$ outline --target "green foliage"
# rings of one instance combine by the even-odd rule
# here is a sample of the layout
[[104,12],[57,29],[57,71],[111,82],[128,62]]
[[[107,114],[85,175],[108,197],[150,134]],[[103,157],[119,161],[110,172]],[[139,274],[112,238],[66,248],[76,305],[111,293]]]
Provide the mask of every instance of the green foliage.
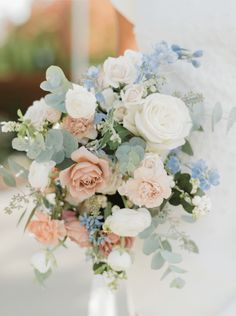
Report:
[[42,82],[40,86],[44,91],[47,91],[51,93],[47,95],[46,94],[45,100],[48,105],[64,113],[67,113],[65,106],[65,96],[67,92],[71,87],[72,89],[72,83],[68,81],[64,74],[64,73],[60,67],[56,66],[51,66],[47,69],[46,74],[46,81]]
[[178,277],[176,278],[171,282],[170,287],[174,288],[181,289],[184,287],[185,283],[185,281],[181,278]]
[[181,148],[182,152],[183,152],[188,155],[191,156],[193,156],[194,153],[191,145],[189,141],[186,139],[185,143]]
[[212,114],[212,131],[214,132],[215,125],[221,120],[223,115],[223,111],[222,107],[220,103],[216,103],[213,109]]
[[161,247],[160,246],[159,238],[156,234],[152,234],[152,235],[144,240],[143,249],[144,254],[149,255],[154,252]]
[[181,262],[182,260],[182,256],[180,254],[171,252],[172,251],[165,250],[161,250],[161,254],[164,259],[168,262],[172,264],[176,264]]
[[164,259],[159,251],[155,253],[152,258],[151,264],[151,268],[155,270],[161,269],[165,263],[165,259]]
[[123,174],[127,173],[132,174],[132,173],[140,164],[144,157],[146,144],[145,143],[141,138],[137,137],[132,137],[129,142],[126,142],[120,145],[116,151],[115,156],[116,154],[117,160],[118,158],[120,172]]
[[0,165],[0,177],[1,175],[4,182],[7,186],[14,187],[16,186],[16,181],[14,175],[4,167],[5,166]]
[[227,126],[227,132],[229,132],[229,131],[233,126],[236,122],[236,107],[233,107],[230,112],[228,117]]
[[17,162],[12,159],[9,158],[8,161],[8,165],[11,171],[18,177],[25,178],[23,179],[28,179],[28,170],[26,169]]

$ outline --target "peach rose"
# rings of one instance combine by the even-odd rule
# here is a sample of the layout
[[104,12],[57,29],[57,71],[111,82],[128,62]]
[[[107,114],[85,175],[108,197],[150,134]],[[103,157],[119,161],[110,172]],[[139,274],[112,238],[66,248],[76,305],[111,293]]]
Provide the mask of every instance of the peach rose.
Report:
[[85,200],[101,190],[106,186],[109,179],[110,172],[109,171],[109,165],[107,161],[99,158],[90,152],[84,147],[79,148],[79,149],[72,153],[71,157],[76,163],[70,167],[60,172],[59,176],[62,186],[66,187],[73,200],[79,203]]
[[136,169],[134,173],[134,178],[129,179],[128,181],[121,186],[118,190],[121,195],[126,195],[130,200],[132,202],[140,207],[144,206],[145,207],[150,208],[157,207],[161,205],[163,201],[163,199],[167,199],[171,194],[171,177],[168,176],[164,169],[158,173],[153,172],[153,169],[144,167],[139,167],[141,168]]
[[65,222],[65,226],[67,234],[67,236],[81,247],[90,247],[91,245],[89,241],[89,235],[87,230],[80,222],[76,217],[75,212],[67,210],[64,210],[62,214],[62,218]]
[[88,139],[95,139],[97,136],[97,132],[93,122],[93,119],[79,118],[73,118],[69,116],[66,116],[63,120],[62,127],[73,135],[81,141],[81,142],[86,143]]
[[59,239],[64,237],[66,236],[66,232],[63,221],[55,220],[51,219],[48,215],[38,211],[35,214],[37,218],[37,220],[31,220],[27,227],[27,229],[30,233],[34,234],[37,240],[41,243],[47,245],[57,245],[59,241]]
[[[99,247],[100,252],[106,257],[109,255],[113,248],[113,246],[119,245],[121,242],[121,237],[113,233],[108,233],[107,236],[107,238]],[[129,249],[133,246],[134,238],[130,237],[124,237],[124,247],[128,249]]]

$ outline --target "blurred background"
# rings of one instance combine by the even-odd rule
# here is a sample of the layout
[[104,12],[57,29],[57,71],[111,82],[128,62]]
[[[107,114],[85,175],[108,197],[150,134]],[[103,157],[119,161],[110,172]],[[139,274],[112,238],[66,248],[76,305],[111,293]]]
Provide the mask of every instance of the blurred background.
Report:
[[[45,71],[49,65],[53,64],[62,67],[67,76],[75,81],[89,64],[97,64],[103,61],[107,56],[116,54],[116,29],[115,12],[108,0],[0,0],[0,121],[16,119],[16,112],[19,107],[24,112],[27,107],[31,105],[33,101],[42,97],[44,93],[39,87],[45,76]],[[29,262],[33,253],[38,251],[38,246],[34,240],[23,234],[23,227],[16,228],[16,223],[20,214],[6,215],[2,209],[7,205],[12,194],[17,194],[16,190],[9,191],[0,183],[0,316],[32,315],[36,316],[41,315],[48,316],[54,314],[58,316],[86,316],[92,276],[84,260],[84,253],[75,245],[70,245],[69,250],[63,250],[57,254],[59,266],[57,271],[47,284],[46,290],[41,288],[33,282],[33,274]],[[11,137],[0,133],[0,165],[4,163],[11,154]]]

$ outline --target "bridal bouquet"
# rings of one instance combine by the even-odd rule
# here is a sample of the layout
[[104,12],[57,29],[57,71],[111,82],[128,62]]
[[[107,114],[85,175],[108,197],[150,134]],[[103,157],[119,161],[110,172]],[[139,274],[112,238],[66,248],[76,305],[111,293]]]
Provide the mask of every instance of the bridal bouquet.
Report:
[[165,267],[163,277],[173,272],[175,277],[170,282],[171,287],[182,288],[185,282],[179,275],[187,272],[178,265],[182,260],[182,255],[176,249],[198,252],[196,244],[184,233],[178,229],[178,224],[172,214],[180,214],[179,221],[195,222],[197,218],[210,210],[211,202],[206,193],[211,187],[219,183],[218,173],[213,169],[209,169],[203,160],[191,161],[185,158],[194,154],[188,137],[194,131],[203,131],[201,114],[203,98],[200,94],[189,92],[182,96],[179,92],[165,93],[168,82],[163,66],[183,61],[198,67],[202,51],[191,52],[176,45],[170,47],[162,41],[149,55],[129,50],[122,56],[115,58],[109,57],[100,67],[91,67],[79,83],[75,84],[67,80],[62,70],[56,66],[49,67],[46,73],[46,80],[41,84],[41,88],[49,93],[42,99],[34,102],[23,115],[18,109],[18,121],[2,122],[2,132],[14,132],[16,135],[12,142],[13,149],[25,152],[31,163],[28,169],[9,159],[9,167],[0,167],[0,172],[6,184],[16,186],[16,177],[25,177],[29,182],[27,192],[16,194],[5,211],[10,214],[14,209],[18,210],[23,204],[27,206],[19,221],[27,216],[25,228],[37,241],[43,249],[33,256],[31,262],[37,279],[42,282],[49,276],[57,264],[53,253],[58,247],[65,246],[67,241],[71,241],[86,249],[86,256],[91,260],[94,274],[104,274],[111,287],[115,288],[119,280],[125,278],[133,259],[132,248],[136,237],[144,239],[143,250],[145,254],[152,255],[151,266],[154,270]]

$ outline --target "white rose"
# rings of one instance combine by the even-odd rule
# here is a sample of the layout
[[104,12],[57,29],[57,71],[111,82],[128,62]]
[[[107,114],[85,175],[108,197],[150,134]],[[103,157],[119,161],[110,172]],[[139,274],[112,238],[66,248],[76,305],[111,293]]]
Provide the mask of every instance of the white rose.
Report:
[[121,98],[125,106],[127,107],[138,104],[141,104],[143,100],[142,101],[143,92],[144,94],[144,89],[143,85],[139,84],[133,84],[135,85],[128,86],[123,90],[121,92]]
[[127,208],[123,208],[123,209],[116,210],[114,213],[107,218],[104,225],[109,228],[112,232],[120,236],[125,236],[134,237],[136,236],[149,226],[150,226],[151,222],[151,217],[150,213],[147,209],[143,208],[139,208],[138,210],[135,210]]
[[113,270],[118,271],[125,271],[129,269],[132,264],[132,261],[130,255],[126,252],[121,252],[117,250],[113,250],[108,256],[107,261],[108,264]]
[[[153,151],[168,150],[176,148],[184,144],[185,143],[185,139],[189,134],[192,124],[188,108],[183,101],[178,98],[172,96],[156,93],[148,96],[145,100],[143,106],[138,109],[134,116],[134,122],[139,135],[141,135],[148,143],[149,150]],[[124,126],[129,129],[127,125]]]
[[111,88],[108,88],[104,90],[103,89],[102,94],[104,98],[105,102],[104,104],[101,104],[102,109],[106,111],[107,112],[113,107],[113,103],[117,100],[116,92],[115,94]]
[[29,172],[28,179],[31,186],[36,189],[40,189],[42,191],[48,186],[50,181],[49,176],[50,173],[55,166],[55,162],[53,161],[46,162],[42,163],[39,163],[35,161],[33,161],[29,169]]
[[40,98],[42,99],[33,102],[32,106],[29,107],[26,112],[24,116],[25,121],[26,120],[30,120],[33,126],[37,129],[41,129],[46,120],[50,122],[50,123],[54,123],[58,122],[61,116],[61,112],[47,105],[44,98]]
[[103,66],[104,80],[106,85],[111,86],[115,88],[119,88],[119,84],[130,84],[134,82],[137,76],[137,70],[135,66],[131,61],[129,57],[121,56],[117,58],[110,57],[105,61]]
[[66,92],[65,102],[65,106],[68,113],[71,117],[76,118],[84,118],[89,119],[93,117],[95,113],[95,110],[97,106],[96,99],[94,95],[82,86],[75,84],[74,83],[72,89],[69,89],[67,93]]
[[44,274],[50,270],[54,266],[55,262],[55,258],[50,254],[48,254],[45,250],[44,252],[40,252],[33,255],[31,259],[31,265],[37,270],[41,273]]
[[113,116],[116,121],[121,122],[122,122],[125,116],[126,116],[127,110],[127,109],[121,101],[117,100],[116,102],[115,100],[114,107],[114,111]]

